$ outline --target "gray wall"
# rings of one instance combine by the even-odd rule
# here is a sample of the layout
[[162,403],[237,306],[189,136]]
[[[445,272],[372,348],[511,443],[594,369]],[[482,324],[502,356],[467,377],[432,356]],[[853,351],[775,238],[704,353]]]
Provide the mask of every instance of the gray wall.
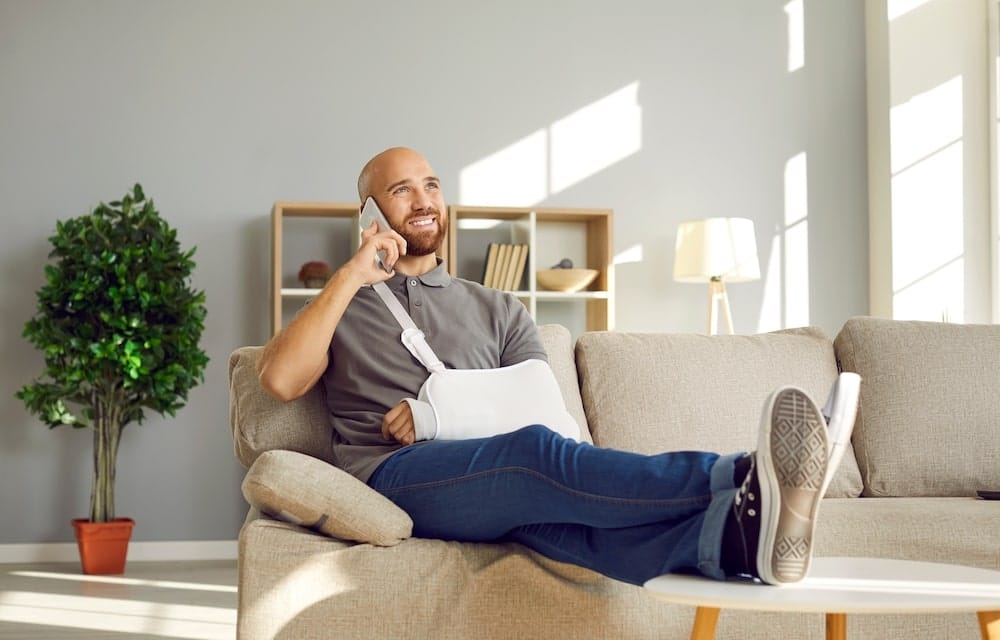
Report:
[[[540,202],[546,205],[614,207],[616,252],[642,247],[643,260],[618,265],[618,329],[641,331],[702,331],[707,294],[703,287],[671,281],[675,228],[684,219],[737,214],[756,220],[764,270],[768,267],[772,236],[784,223],[784,164],[800,151],[808,153],[808,321],[834,333],[850,315],[865,313],[867,305],[864,58],[863,2],[805,0],[803,68],[787,70],[788,22],[783,0],[516,1],[493,4],[438,0],[429,3],[309,2],[96,1],[0,0],[0,391],[0,543],[70,541],[69,518],[85,514],[89,492],[90,433],[65,429],[49,432],[27,414],[12,393],[40,370],[41,359],[19,334],[33,307],[54,224],[121,195],[136,180],[141,182],[187,246],[198,246],[195,286],[207,290],[209,312],[203,346],[212,358],[205,382],[175,419],[154,418],[125,430],[118,471],[118,512],[138,519],[137,541],[235,539],[244,511],[227,424],[226,358],[234,347],[265,341],[269,209],[275,199],[353,200],[356,171],[371,154],[397,143],[417,147],[428,155],[454,199],[462,169],[635,82],[641,115],[641,148]],[[757,332],[769,285],[763,281],[730,288],[738,333]]]

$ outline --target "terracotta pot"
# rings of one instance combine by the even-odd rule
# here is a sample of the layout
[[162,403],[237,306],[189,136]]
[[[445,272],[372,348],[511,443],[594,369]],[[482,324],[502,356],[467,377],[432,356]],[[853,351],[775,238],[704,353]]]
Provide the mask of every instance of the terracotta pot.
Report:
[[73,519],[72,523],[76,536],[82,567],[85,574],[103,575],[124,573],[128,546],[134,524],[134,520],[127,518],[118,518],[108,523],[95,523],[85,519]]

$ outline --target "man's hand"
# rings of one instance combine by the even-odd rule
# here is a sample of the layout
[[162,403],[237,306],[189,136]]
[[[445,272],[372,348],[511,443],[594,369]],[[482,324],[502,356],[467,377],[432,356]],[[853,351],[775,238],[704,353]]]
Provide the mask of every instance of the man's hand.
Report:
[[412,413],[409,405],[406,401],[402,401],[384,415],[382,423],[382,435],[385,440],[395,440],[404,445],[412,444],[415,440],[415,428]]
[[[406,253],[406,240],[391,228],[380,228],[379,224],[373,221],[367,229],[362,230],[361,239],[361,246],[358,252],[351,261],[364,279],[366,284],[372,284],[384,281],[393,275],[393,269],[400,256]],[[376,263],[375,256],[378,251],[385,251],[384,262],[391,272],[384,272]]]

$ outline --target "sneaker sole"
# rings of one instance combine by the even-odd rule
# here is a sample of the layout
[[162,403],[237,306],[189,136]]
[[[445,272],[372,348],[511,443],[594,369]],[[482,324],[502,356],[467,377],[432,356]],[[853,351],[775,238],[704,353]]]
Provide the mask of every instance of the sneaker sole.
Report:
[[759,575],[764,582],[774,584],[797,582],[807,574],[812,556],[813,534],[829,458],[827,426],[820,410],[803,390],[787,386],[775,392],[766,407],[758,443],[758,475],[761,493],[761,527],[756,562]]
[[854,428],[858,406],[861,379],[858,374],[850,372],[843,372],[839,376],[831,395],[832,405],[829,411],[830,418],[828,428],[830,447],[830,458],[827,472],[821,493],[824,495],[838,468],[848,445]]

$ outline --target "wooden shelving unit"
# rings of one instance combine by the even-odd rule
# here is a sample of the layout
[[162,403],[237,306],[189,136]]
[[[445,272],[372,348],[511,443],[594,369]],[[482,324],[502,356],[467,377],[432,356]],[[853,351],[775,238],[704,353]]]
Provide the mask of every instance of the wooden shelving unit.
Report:
[[[555,207],[531,208],[467,206],[449,206],[449,231],[444,253],[451,274],[480,281],[490,238],[498,238],[503,241],[529,244],[525,286],[513,293],[525,303],[535,321],[545,321],[540,317],[539,302],[559,302],[584,301],[586,310],[585,329],[589,331],[614,329],[613,211],[608,209],[559,208]],[[538,284],[534,273],[555,264],[565,257],[571,258],[575,266],[596,269],[599,275],[585,290],[569,293],[543,290]],[[495,229],[475,242],[476,230]]]
[[[448,208],[449,232],[440,250],[451,275],[481,281],[489,239],[527,244],[529,248],[524,286],[514,293],[527,307],[533,318],[541,322],[546,321],[539,303],[549,308],[582,304],[585,310],[584,326],[587,331],[614,329],[613,212],[608,209],[480,207],[454,205]],[[270,313],[272,336],[283,326],[284,301],[297,298],[305,300],[318,290],[285,286],[292,278],[291,267],[283,263],[286,237],[285,225],[294,219],[311,218],[350,219],[349,231],[344,232],[344,225],[330,233],[349,233],[351,250],[355,251],[359,241],[357,203],[278,201],[272,207]],[[571,258],[575,266],[598,269],[598,276],[587,289],[572,293],[547,291],[539,287],[533,274],[558,262],[565,257]]]
[[[278,201],[272,206],[271,247],[271,278],[270,297],[271,335],[277,334],[282,326],[284,300],[291,298],[299,298],[303,300],[315,294],[319,290],[285,286],[286,276],[284,262],[284,227],[288,218],[327,218],[352,219],[353,229],[357,229],[359,210],[358,203],[303,202],[299,201]],[[356,248],[360,238],[359,232],[355,232],[351,237],[351,248]],[[334,268],[340,265],[330,264]]]

